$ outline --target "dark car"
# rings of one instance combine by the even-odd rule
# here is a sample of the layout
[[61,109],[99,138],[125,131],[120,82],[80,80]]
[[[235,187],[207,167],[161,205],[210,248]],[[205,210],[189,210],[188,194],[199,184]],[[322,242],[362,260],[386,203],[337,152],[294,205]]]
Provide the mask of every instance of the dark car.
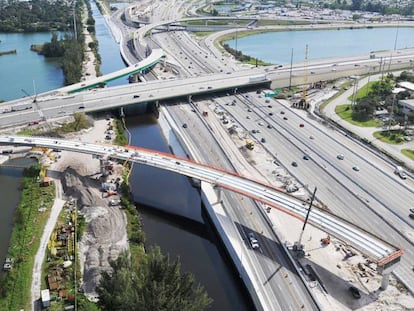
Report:
[[311,158],[309,156],[305,154],[303,157],[304,160],[308,160]]
[[294,167],[297,167],[298,166],[297,162],[294,161],[290,164]]
[[183,126],[183,128],[187,128],[189,126],[185,123],[181,126]]
[[409,216],[411,219],[414,219],[414,213],[410,213]]
[[361,295],[359,289],[354,286],[350,286],[349,289],[349,290],[354,298],[356,299],[360,299],[361,297]]
[[133,98],[139,98],[141,96],[139,95],[134,95]]
[[284,120],[288,120],[288,118],[287,117],[283,117]]

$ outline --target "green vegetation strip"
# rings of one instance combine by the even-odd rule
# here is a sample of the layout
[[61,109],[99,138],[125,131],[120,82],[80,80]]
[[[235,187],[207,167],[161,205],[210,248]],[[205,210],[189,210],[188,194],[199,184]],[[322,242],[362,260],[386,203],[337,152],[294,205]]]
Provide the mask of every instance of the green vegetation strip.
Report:
[[402,144],[404,141],[403,135],[402,133],[398,131],[393,130],[391,131],[378,131],[373,133],[374,137],[381,141],[389,144],[393,144],[397,145],[398,144]]
[[[30,294],[34,257],[38,249],[45,225],[50,213],[54,198],[54,186],[45,187],[41,187],[38,178],[40,170],[40,165],[38,165],[24,170],[24,174],[22,186],[22,198],[15,212],[15,221],[8,251],[8,256],[14,259],[12,270],[3,275],[0,281],[0,295],[1,299],[0,310],[30,310]],[[43,213],[38,210],[42,207],[47,208]]]
[[403,149],[402,148],[401,153],[406,156],[412,160],[414,160],[414,150],[408,149]]
[[363,98],[373,91],[372,85],[373,86],[376,82],[377,81],[372,81],[362,86],[364,87],[359,88],[355,95],[355,98],[353,98],[353,94],[348,97],[348,100],[353,101],[353,99],[356,101],[362,98]]
[[342,118],[344,120],[354,125],[362,127],[376,127],[381,126],[382,123],[376,120],[371,119],[367,120],[357,120],[353,117],[352,112],[351,105],[347,104],[343,104],[345,105],[340,105],[336,106],[335,110],[336,114]]

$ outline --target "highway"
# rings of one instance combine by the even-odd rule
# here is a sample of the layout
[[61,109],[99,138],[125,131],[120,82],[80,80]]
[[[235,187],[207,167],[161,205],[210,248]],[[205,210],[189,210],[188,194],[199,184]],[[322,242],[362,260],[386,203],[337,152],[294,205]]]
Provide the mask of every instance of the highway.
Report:
[[[0,114],[0,124],[4,127],[27,124],[69,115],[75,112],[90,112],[115,109],[131,105],[207,94],[211,96],[218,91],[228,92],[229,96],[217,97],[215,103],[243,128],[277,160],[277,164],[308,189],[318,186],[318,200],[328,205],[331,211],[383,237],[392,244],[375,238],[330,214],[316,209],[311,214],[310,222],[317,227],[349,243],[366,254],[376,262],[383,264],[401,255],[400,250],[391,244],[402,246],[407,253],[399,270],[399,277],[411,273],[409,264],[413,259],[411,234],[412,228],[406,217],[406,202],[413,202],[412,179],[403,183],[392,174],[392,167],[350,140],[291,109],[287,103],[272,100],[270,105],[258,94],[233,92],[244,86],[272,83],[273,87],[288,86],[292,71],[292,85],[299,85],[305,82],[304,76],[308,72],[307,83],[352,75],[378,72],[380,67],[379,60],[363,56],[337,60],[321,60],[310,62],[305,69],[305,64],[296,64],[291,68],[273,66],[240,70],[232,63],[226,63],[226,58],[211,51],[207,43],[204,48],[193,42],[187,33],[158,33],[146,38],[144,26],[139,35],[135,35],[134,45],[143,54],[148,43],[152,48],[161,48],[169,63],[177,65],[180,78],[146,82],[124,86],[92,90],[74,94],[41,95],[31,109]],[[261,183],[255,183],[228,172],[203,166],[181,159],[140,149],[136,150],[40,138],[12,137],[0,137],[0,143],[44,146],[111,157],[159,167],[203,180],[230,191],[224,191],[223,199],[235,224],[235,229],[245,242],[245,260],[255,272],[256,281],[263,284],[265,289],[262,293],[267,305],[271,305],[280,310],[296,310],[303,302],[307,309],[315,309],[312,300],[308,297],[299,278],[278,244],[277,238],[253,200],[241,199],[237,192],[303,219],[306,211],[302,201]],[[178,123],[184,122],[193,123],[199,132],[184,133],[190,145],[194,145],[200,159],[207,163],[213,163],[216,158],[217,164],[233,172],[233,167],[226,158],[240,158],[240,154],[229,155],[227,150],[219,149],[207,124],[203,123],[196,106],[192,106],[195,111],[185,110],[190,114],[196,114],[198,119],[172,112]],[[401,68],[413,65],[414,54],[412,50],[404,50],[393,56],[386,55],[380,60],[384,63],[392,61],[391,69]],[[151,9],[152,19],[176,20],[176,11],[170,8],[179,2],[171,1],[159,3]],[[254,231],[260,243],[259,251],[252,250],[247,241],[247,235]],[[286,272],[293,281],[292,287],[283,280]],[[11,102],[0,104],[0,111],[10,108]],[[207,146],[212,146],[209,151],[200,143],[205,137],[208,141]],[[252,129],[259,129],[261,133],[252,134]],[[336,159],[339,154],[345,155],[343,160]],[[128,28],[123,28],[122,32],[129,35]],[[260,75],[265,78],[259,82],[256,78]],[[297,167],[291,166],[292,161],[298,163]],[[185,5],[179,5],[180,10],[185,10]],[[18,102],[31,102],[26,98]],[[305,154],[309,156],[308,160],[302,159]],[[372,179],[385,182],[373,183]],[[357,165],[360,171],[352,170]],[[128,54],[131,59],[136,55]],[[228,104],[236,100],[235,105]]]
[[[136,147],[124,148],[120,147],[78,142],[51,138],[16,136],[0,136],[0,145],[22,145],[72,151],[96,155],[105,158],[111,158],[125,160],[176,172],[186,176],[198,179],[260,201],[303,220],[307,210],[307,202],[298,199],[273,186],[241,176],[231,171],[227,171],[223,169],[197,163],[191,160],[178,158],[173,155]],[[388,262],[390,258],[394,259],[394,253],[400,251],[390,244],[372,236],[349,223],[343,221],[338,217],[323,210],[315,208],[309,216],[309,222],[315,226],[352,245],[357,249],[361,250],[375,262],[382,263]]]
[[[266,83],[268,81],[281,87],[289,84],[290,68],[277,68],[273,69],[265,68],[255,68],[233,72],[206,74],[187,78],[145,82],[101,89],[95,89],[83,92],[66,95],[61,93],[52,92],[42,95],[38,95],[36,104],[31,109],[5,113],[12,105],[33,102],[31,98],[25,98],[0,104],[0,123],[2,127],[27,124],[34,121],[40,121],[72,114],[76,112],[88,112],[109,110],[136,104],[166,100],[201,94],[214,93],[218,91],[233,90],[237,88]],[[329,75],[329,68],[333,68],[331,60],[323,62],[319,61],[314,65],[309,65],[308,70],[316,72],[313,76],[317,82],[325,75]],[[334,75],[352,74],[352,65],[356,60],[336,64]],[[397,64],[402,65],[410,62],[414,55],[406,51],[406,54],[395,56],[391,59]],[[293,83],[303,83],[304,67],[297,66],[291,69],[294,76]],[[252,81],[253,77],[264,76],[263,81]],[[376,60],[358,60],[362,64],[371,63]],[[362,68],[366,71],[373,67],[366,67],[362,65],[356,68]],[[198,71],[190,71],[192,75],[196,75]],[[197,68],[190,66],[192,70]],[[310,77],[308,83],[312,82]]]

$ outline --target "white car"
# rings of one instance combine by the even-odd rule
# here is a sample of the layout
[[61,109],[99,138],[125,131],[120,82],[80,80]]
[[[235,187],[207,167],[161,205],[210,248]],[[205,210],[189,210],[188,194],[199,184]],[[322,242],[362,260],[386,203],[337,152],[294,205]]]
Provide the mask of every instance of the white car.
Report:
[[337,159],[342,160],[344,159],[344,155],[342,154],[338,154],[337,157]]
[[250,232],[248,235],[249,240],[250,244],[253,249],[256,249],[260,247],[258,242],[253,232]]

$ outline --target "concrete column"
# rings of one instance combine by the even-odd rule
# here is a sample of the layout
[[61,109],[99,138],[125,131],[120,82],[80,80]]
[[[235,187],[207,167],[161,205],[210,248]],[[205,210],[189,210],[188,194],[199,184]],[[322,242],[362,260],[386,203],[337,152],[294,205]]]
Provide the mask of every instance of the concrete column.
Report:
[[107,161],[101,158],[99,161],[100,161],[100,173],[103,174],[105,173],[105,162]]
[[389,283],[389,279],[390,273],[384,273],[382,276],[382,280],[380,289],[382,290],[386,290],[387,287]]
[[218,192],[217,195],[218,203],[221,203],[222,201],[221,197],[222,195],[222,189],[221,187],[217,187]]

